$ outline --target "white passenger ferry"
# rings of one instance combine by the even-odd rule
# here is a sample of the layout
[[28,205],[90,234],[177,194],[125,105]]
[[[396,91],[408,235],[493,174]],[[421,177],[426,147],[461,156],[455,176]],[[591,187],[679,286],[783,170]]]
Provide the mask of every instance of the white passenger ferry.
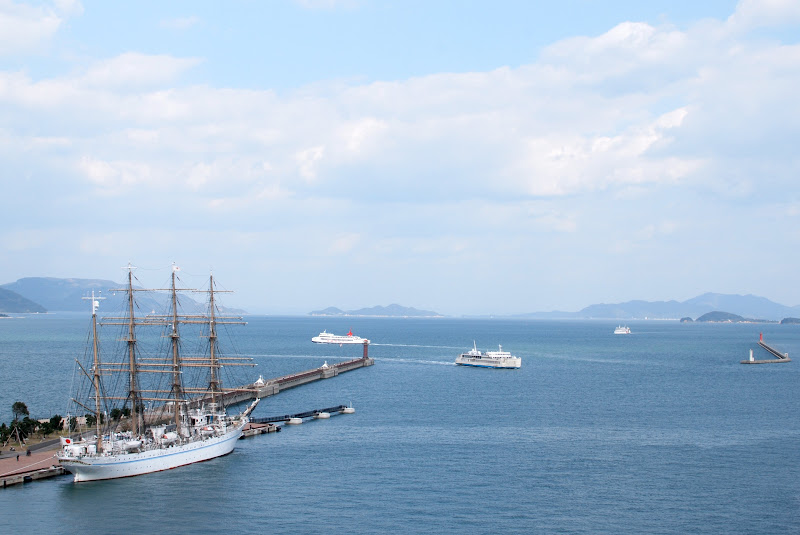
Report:
[[312,338],[312,342],[316,343],[343,344],[361,344],[365,343],[369,344],[370,340],[358,336],[354,336],[351,329],[346,335],[337,335],[324,331],[317,336]]
[[631,331],[629,327],[625,326],[619,326],[614,330],[614,334],[631,334]]
[[484,354],[478,349],[473,341],[473,349],[458,356],[455,362],[458,365],[492,368],[521,368],[521,358],[513,356],[510,352],[503,351],[500,345],[498,351],[488,351]]

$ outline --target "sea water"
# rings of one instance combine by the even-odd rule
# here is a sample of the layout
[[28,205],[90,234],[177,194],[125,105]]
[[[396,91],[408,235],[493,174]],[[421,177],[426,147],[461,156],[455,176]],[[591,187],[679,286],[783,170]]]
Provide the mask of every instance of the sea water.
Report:
[[[373,341],[368,350],[376,365],[282,392],[261,402],[254,417],[289,414],[349,403],[357,412],[283,427],[282,432],[241,440],[230,456],[164,472],[120,480],[75,484],[66,476],[0,490],[0,511],[6,532],[354,533],[800,533],[800,407],[798,362],[741,366],[753,348],[757,358],[770,358],[756,343],[760,332],[773,347],[800,358],[800,327],[787,325],[727,324],[685,324],[654,321],[630,323],[631,335],[613,335],[614,321],[533,321],[494,319],[416,319],[292,317],[251,317],[237,332],[237,353],[252,357],[259,366],[251,373],[269,378],[361,356],[362,346],[315,345],[309,340],[324,329],[341,335],[349,330]],[[9,422],[12,402],[24,400],[35,417],[65,412],[75,359],[83,357],[88,321],[83,315],[52,315],[0,320],[0,420]],[[472,348],[473,340],[482,351],[502,348],[523,359],[521,370],[497,370],[454,366],[455,356]]]

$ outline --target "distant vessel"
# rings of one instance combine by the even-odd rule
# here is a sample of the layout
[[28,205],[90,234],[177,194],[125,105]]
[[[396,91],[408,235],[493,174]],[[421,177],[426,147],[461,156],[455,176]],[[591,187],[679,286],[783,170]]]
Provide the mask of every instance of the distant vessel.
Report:
[[[88,363],[77,365],[89,383],[87,388],[79,387],[73,400],[78,413],[86,416],[67,418],[84,435],[78,440],[63,436],[57,458],[62,466],[73,474],[75,482],[111,479],[145,474],[208,460],[231,453],[249,420],[248,416],[258,402],[258,398],[240,415],[228,416],[224,407],[226,398],[233,390],[222,388],[221,367],[251,364],[245,358],[220,356],[216,325],[242,323],[240,318],[223,317],[216,314],[214,279],[209,279],[209,313],[186,315],[177,310],[176,266],[173,270],[170,292],[172,305],[169,315],[134,317],[135,306],[132,267],[128,266],[127,300],[127,315],[118,318],[106,317],[100,325],[119,325],[126,336],[116,337],[122,345],[113,360],[101,359],[96,312],[99,302],[92,294],[92,329]],[[180,350],[179,326],[200,326],[208,345],[205,353],[184,355]],[[161,354],[142,353],[138,343],[140,327],[157,327],[169,341]],[[193,373],[202,368],[205,373]]]
[[619,326],[614,330],[614,334],[631,334],[631,331],[629,327],[625,326]]
[[502,351],[502,346],[499,346],[499,351],[488,351],[484,354],[478,349],[473,341],[473,349],[458,356],[455,362],[458,365],[492,368],[521,368],[521,358],[513,356],[510,352]]
[[351,330],[345,335],[337,335],[324,331],[317,336],[312,338],[312,342],[317,343],[340,344],[338,345],[347,344],[356,344],[371,343],[368,339],[353,335],[352,330]]

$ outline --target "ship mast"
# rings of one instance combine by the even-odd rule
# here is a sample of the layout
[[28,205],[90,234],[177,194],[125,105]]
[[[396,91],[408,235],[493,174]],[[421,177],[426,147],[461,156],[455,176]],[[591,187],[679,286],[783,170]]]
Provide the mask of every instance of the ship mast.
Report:
[[92,290],[91,298],[87,297],[83,297],[83,299],[91,299],[92,309],[93,354],[93,385],[95,393],[95,422],[97,442],[97,452],[101,451],[102,445],[101,420],[101,405],[100,400],[101,396],[100,387],[100,367],[96,315],[96,311],[99,306],[99,301],[105,297],[96,296]]
[[179,343],[180,337],[178,331],[178,322],[179,324],[176,284],[176,272],[180,268],[173,264],[171,283],[172,317],[172,330],[170,335],[171,339],[172,353],[172,368],[173,376],[172,395],[174,414],[173,414],[176,427],[176,432],[180,435],[180,403],[183,397],[182,393],[181,376],[181,364],[179,354]]
[[[207,390],[204,394],[209,397],[212,403],[219,403],[223,401],[224,396],[228,391],[223,392],[220,375],[220,369],[223,363],[229,366],[252,366],[252,364],[243,362],[237,357],[228,357],[220,356],[219,344],[217,325],[239,324],[243,326],[242,317],[237,318],[225,316],[217,317],[216,293],[230,293],[229,291],[216,289],[212,273],[209,279],[209,290],[194,290],[208,294],[209,303],[208,311],[203,321],[208,323],[208,337],[209,341],[208,348],[209,353],[208,360],[199,365],[209,368],[210,376]],[[196,393],[203,394],[202,390]]]
[[137,385],[136,339],[135,334],[134,292],[132,284],[132,272],[133,268],[130,264],[127,266],[128,272],[128,286],[127,290],[128,298],[128,335],[127,342],[129,362],[129,395],[132,402],[132,419],[134,436],[139,436],[144,429],[144,422],[140,420],[141,416],[139,411],[140,407],[140,397]]
[[210,276],[209,293],[210,307],[209,314],[209,340],[210,362],[210,375],[209,388],[211,392],[212,403],[216,403],[220,388],[217,374],[218,364],[216,353],[217,345],[217,337],[216,330],[213,272]]

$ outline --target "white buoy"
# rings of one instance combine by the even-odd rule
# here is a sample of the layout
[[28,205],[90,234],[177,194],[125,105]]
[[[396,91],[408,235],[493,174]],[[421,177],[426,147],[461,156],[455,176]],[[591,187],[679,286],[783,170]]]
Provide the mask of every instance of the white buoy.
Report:
[[327,412],[320,412],[314,415],[315,420],[316,419],[326,419],[330,418],[330,414]]
[[303,420],[300,418],[295,418],[291,418],[290,419],[286,421],[287,425],[298,425],[303,423]]
[[754,349],[750,349],[750,354],[749,359],[751,362],[754,361],[753,350]]

